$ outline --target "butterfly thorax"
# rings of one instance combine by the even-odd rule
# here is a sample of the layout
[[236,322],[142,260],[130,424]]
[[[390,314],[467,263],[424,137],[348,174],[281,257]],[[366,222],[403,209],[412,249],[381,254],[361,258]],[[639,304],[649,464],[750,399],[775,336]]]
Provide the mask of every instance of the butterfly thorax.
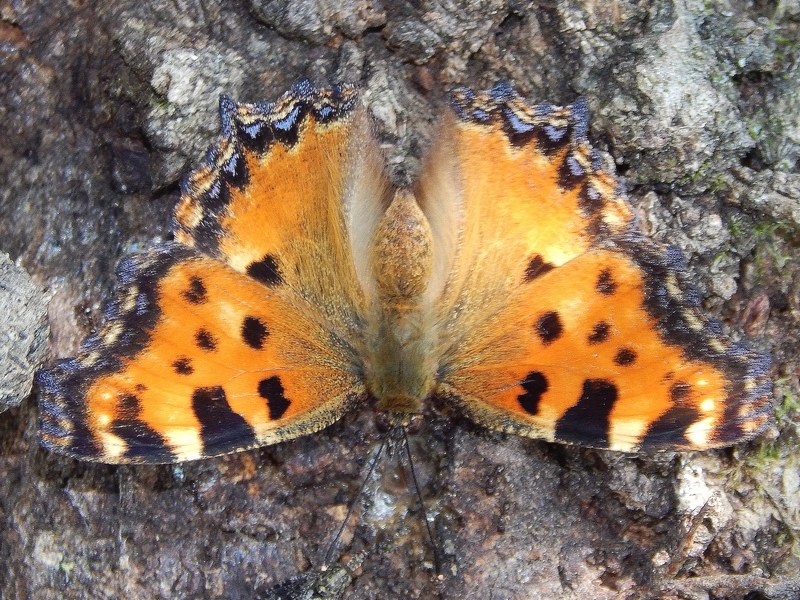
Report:
[[377,400],[377,410],[395,413],[415,413],[420,411],[422,401],[431,394],[434,384],[435,365],[431,358],[432,338],[431,313],[426,294],[433,266],[433,248],[430,226],[412,194],[404,190],[399,190],[376,230],[372,247],[372,269],[376,285],[372,311],[376,314],[374,330],[370,332],[370,363],[367,370],[367,384],[370,392]]

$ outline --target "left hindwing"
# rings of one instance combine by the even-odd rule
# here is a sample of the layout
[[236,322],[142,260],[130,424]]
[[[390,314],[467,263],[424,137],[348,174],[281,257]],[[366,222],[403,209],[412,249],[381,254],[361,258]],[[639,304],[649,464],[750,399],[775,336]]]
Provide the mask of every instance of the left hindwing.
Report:
[[341,416],[364,391],[355,373],[353,349],[327,329],[321,316],[282,297],[279,284],[270,286],[243,276],[224,264],[177,244],[168,244],[125,261],[119,269],[120,283],[117,298],[106,310],[106,323],[97,336],[86,339],[81,356],[57,363],[53,369],[39,374],[41,397],[40,434],[45,447],[78,458],[113,463],[138,462],[170,462],[212,456],[280,441],[323,428]]

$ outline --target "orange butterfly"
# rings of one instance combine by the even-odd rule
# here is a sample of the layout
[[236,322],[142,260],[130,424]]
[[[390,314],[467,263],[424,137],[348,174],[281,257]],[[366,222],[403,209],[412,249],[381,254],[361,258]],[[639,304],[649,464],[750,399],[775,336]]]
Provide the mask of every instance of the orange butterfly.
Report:
[[587,107],[583,100],[561,109],[546,104],[531,106],[505,84],[479,94],[465,88],[456,90],[415,190],[395,190],[386,177],[366,110],[351,85],[319,91],[303,80],[273,104],[240,104],[221,99],[222,138],[185,182],[175,214],[175,240],[121,263],[119,289],[100,332],[86,340],[80,355],[41,373],[41,440],[47,448],[77,458],[113,463],[188,461],[282,441],[320,430],[364,400],[402,421],[435,395],[483,426],[526,436],[616,450],[712,448],[752,438],[771,422],[769,360],[728,340],[698,312],[698,299],[684,286],[684,267],[679,253],[650,241],[635,228],[632,211],[617,181],[586,141]]

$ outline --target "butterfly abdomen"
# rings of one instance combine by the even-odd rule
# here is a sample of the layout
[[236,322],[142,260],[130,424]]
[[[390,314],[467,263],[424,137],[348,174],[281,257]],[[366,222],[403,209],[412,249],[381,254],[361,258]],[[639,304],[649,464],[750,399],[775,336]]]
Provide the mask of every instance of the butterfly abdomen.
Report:
[[405,190],[399,190],[376,229],[371,254],[372,268],[376,285],[373,305],[375,329],[369,337],[371,342],[367,382],[370,392],[378,400],[377,409],[395,413],[414,413],[420,411],[422,401],[429,396],[433,388],[435,368],[431,361],[431,338],[430,309],[426,310],[426,294],[433,268],[433,242],[429,224],[412,194]]

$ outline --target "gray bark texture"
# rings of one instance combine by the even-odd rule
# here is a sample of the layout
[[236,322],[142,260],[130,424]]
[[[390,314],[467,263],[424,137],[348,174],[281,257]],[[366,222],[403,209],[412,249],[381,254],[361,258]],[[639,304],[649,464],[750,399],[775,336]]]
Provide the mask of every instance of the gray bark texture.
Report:
[[[443,569],[439,579],[432,570],[432,549],[398,448],[378,466],[343,537],[340,567],[319,571],[321,556],[356,493],[379,434],[372,412],[363,409],[317,435],[249,452],[174,466],[109,467],[63,459],[37,447],[35,394],[0,415],[0,597],[7,599],[116,598],[468,598],[502,600],[537,598],[795,599],[800,597],[800,400],[800,3],[796,0],[755,1],[717,0],[414,0],[232,0],[0,0],[0,245],[49,297],[50,358],[73,355],[81,339],[101,322],[102,305],[114,286],[114,266],[124,255],[166,238],[180,178],[218,135],[217,99],[222,92],[243,101],[274,100],[299,76],[316,82],[347,81],[361,85],[396,182],[414,181],[448,88],[461,84],[481,89],[506,79],[532,101],[566,104],[583,95],[592,109],[590,138],[614,159],[646,227],[654,237],[682,248],[707,309],[734,338],[748,333],[754,346],[773,355],[777,421],[772,433],[750,444],[725,451],[640,457],[568,447],[488,432],[430,410],[411,434],[411,445]],[[38,359],[22,350],[14,358],[35,368]],[[28,335],[44,335],[32,316]]]

